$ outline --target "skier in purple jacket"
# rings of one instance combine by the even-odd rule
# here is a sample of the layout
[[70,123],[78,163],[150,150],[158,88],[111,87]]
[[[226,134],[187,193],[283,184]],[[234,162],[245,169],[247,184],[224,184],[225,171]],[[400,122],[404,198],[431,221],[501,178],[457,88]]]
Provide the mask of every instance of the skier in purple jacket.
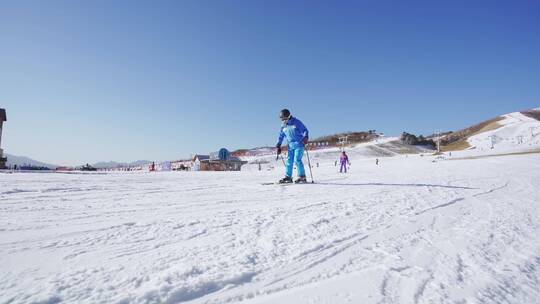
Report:
[[345,152],[346,151],[343,151],[340,157],[340,165],[341,163],[340,169],[340,173],[343,173],[343,170],[346,174],[347,172],[347,165],[350,165],[350,163],[348,159],[348,157]]

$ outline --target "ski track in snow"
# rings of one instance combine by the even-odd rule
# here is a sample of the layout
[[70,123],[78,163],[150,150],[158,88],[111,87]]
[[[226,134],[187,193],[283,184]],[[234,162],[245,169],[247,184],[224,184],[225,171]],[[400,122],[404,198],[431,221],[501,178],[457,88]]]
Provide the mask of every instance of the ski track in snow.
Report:
[[0,174],[0,303],[382,303],[540,303],[540,155],[524,155],[433,163],[429,157],[399,156],[384,159],[379,166],[358,159],[347,175],[337,173],[332,159],[313,170],[319,183],[284,187],[259,185],[281,177],[281,171],[211,172],[168,172],[149,174],[68,175],[56,174]]

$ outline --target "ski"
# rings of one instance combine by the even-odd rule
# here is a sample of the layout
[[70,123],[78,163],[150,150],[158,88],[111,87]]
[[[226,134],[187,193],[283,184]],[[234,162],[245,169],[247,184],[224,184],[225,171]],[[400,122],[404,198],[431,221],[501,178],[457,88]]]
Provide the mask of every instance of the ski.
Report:
[[305,182],[297,183],[291,182],[293,183],[287,183],[271,182],[267,182],[265,183],[261,183],[261,185],[278,185],[282,186],[293,185],[312,184],[312,183]]

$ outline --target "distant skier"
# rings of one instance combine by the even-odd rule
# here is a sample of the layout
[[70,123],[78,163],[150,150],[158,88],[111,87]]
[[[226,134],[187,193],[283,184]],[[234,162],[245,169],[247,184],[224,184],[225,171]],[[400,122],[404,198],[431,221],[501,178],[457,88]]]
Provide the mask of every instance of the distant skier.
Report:
[[305,147],[309,139],[307,129],[301,121],[291,115],[289,109],[282,109],[279,116],[283,123],[279,135],[278,141],[276,145],[278,155],[281,155],[281,146],[284,138],[287,138],[288,144],[288,150],[285,177],[280,180],[279,183],[292,183],[293,165],[296,165],[297,169],[298,178],[294,183],[303,183],[307,182],[305,172],[304,166],[302,162],[302,158]]
[[350,165],[350,163],[347,155],[345,151],[343,151],[340,157],[340,162],[341,166],[340,167],[340,173],[347,173],[347,165]]

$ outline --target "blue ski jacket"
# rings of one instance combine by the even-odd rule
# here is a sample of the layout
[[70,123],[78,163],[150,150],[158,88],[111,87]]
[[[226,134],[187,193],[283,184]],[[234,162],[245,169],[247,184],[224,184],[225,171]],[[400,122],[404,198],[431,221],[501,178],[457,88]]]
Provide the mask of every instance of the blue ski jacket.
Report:
[[289,149],[296,149],[304,146],[303,139],[308,137],[308,130],[301,121],[291,116],[291,118],[281,127],[277,144],[277,146],[281,146],[282,142],[285,137],[287,138],[288,144]]

